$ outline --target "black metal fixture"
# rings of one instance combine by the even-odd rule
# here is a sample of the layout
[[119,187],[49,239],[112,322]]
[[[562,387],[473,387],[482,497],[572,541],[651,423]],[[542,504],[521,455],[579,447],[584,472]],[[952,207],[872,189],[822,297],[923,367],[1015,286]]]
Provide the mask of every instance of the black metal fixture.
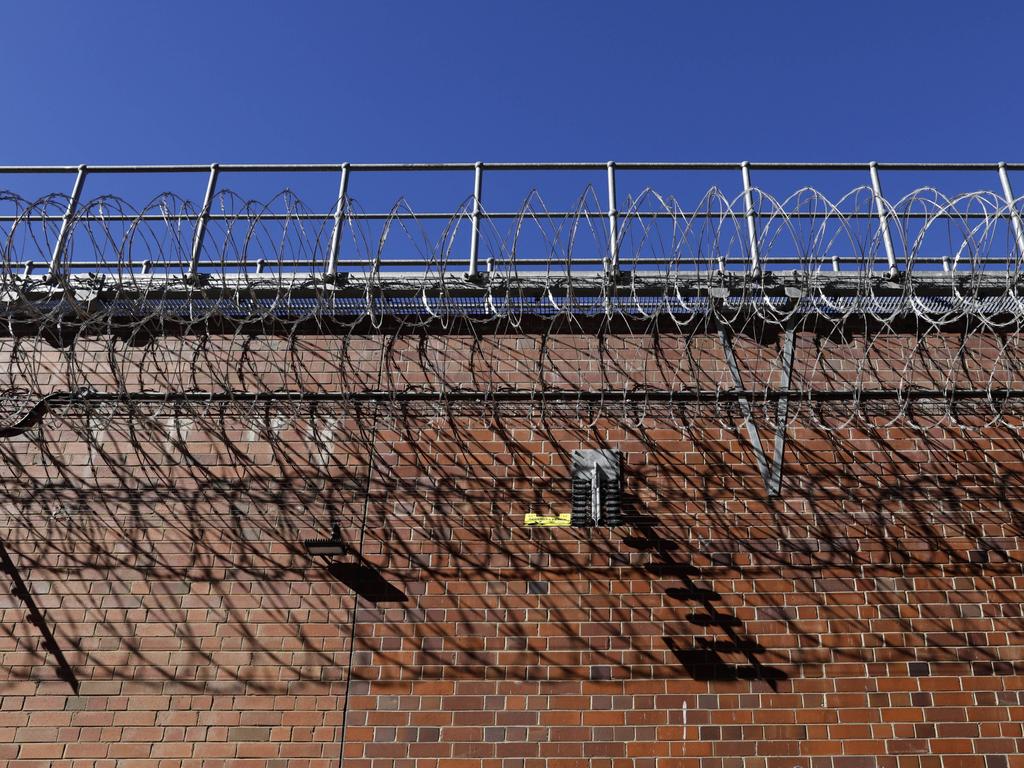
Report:
[[342,540],[341,534],[340,525],[334,524],[332,528],[332,534],[331,538],[321,539],[307,539],[303,542],[308,555],[322,557],[329,560],[333,557],[354,553],[351,546]]
[[572,468],[572,495],[571,526],[576,527],[615,526],[622,524],[621,503],[621,451],[613,450],[574,450]]

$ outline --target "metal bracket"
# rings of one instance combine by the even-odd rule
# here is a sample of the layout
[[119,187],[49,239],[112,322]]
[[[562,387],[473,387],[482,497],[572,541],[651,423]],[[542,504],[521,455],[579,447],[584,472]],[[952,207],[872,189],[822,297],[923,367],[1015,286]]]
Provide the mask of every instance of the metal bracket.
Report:
[[[753,448],[760,473],[767,487],[769,476],[769,470],[760,436],[752,417],[752,409],[748,399],[745,395],[741,395],[737,398],[747,428],[749,439]],[[719,336],[730,372],[736,389],[742,391],[744,390],[743,384],[729,331],[726,327],[716,322]]]
[[792,372],[795,354],[795,340],[796,336],[794,316],[791,316],[786,325],[783,344],[781,378],[780,387],[782,391],[780,395],[776,415],[776,426],[773,458],[770,475],[766,481],[766,488],[769,497],[777,497],[781,491],[782,471],[786,441],[789,404],[789,392],[791,385]]
[[[777,417],[772,462],[769,466],[758,429],[752,417],[752,409],[749,399],[744,395],[738,395],[737,401],[743,414],[749,438],[768,496],[777,497],[781,491],[782,469],[786,438],[786,423],[788,416],[789,398],[788,391],[790,387],[795,347],[795,328],[792,318],[786,325],[783,348],[781,389]],[[729,331],[724,325],[716,324],[728,367],[737,391],[745,391]]]

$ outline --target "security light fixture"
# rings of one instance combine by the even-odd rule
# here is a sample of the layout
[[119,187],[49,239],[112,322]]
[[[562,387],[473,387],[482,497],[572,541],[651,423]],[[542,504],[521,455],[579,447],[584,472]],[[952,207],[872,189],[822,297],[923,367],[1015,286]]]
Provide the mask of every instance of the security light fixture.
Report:
[[574,450],[573,454],[572,473],[572,497],[571,524],[575,527],[616,526],[622,524],[621,505],[621,453],[617,450]]
[[318,556],[326,559],[351,553],[352,549],[347,543],[342,540],[341,535],[340,526],[336,523],[332,528],[332,534],[331,538],[323,539],[307,539],[303,541],[308,555],[312,556]]

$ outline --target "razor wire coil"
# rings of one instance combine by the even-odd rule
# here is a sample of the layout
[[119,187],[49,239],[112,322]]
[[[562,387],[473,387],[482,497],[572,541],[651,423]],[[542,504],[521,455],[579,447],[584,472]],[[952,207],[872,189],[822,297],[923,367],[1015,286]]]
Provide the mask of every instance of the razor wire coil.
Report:
[[[684,423],[699,409],[725,422],[737,419],[737,392],[744,392],[758,416],[771,424],[785,398],[787,422],[806,417],[835,430],[883,412],[892,420],[963,427],[1018,423],[1023,303],[1018,292],[1022,256],[1015,228],[1022,203],[985,191],[950,196],[925,187],[889,203],[863,185],[834,200],[808,186],[781,200],[753,187],[748,200],[712,187],[692,209],[649,188],[617,207],[614,242],[595,190],[588,186],[569,211],[552,210],[534,190],[513,213],[490,212],[467,198],[452,214],[418,213],[402,198],[383,214],[365,212],[357,198],[341,198],[330,214],[315,213],[290,191],[259,203],[221,189],[205,207],[175,195],[160,195],[141,207],[109,195],[71,205],[63,194],[31,200],[0,192],[0,202],[15,212],[0,219],[0,304],[5,310],[10,367],[3,384],[11,401],[66,393],[64,408],[103,395],[120,401],[163,398],[172,412],[196,411],[215,399],[231,400],[257,423],[266,423],[268,408],[295,414],[320,395],[399,402],[418,392],[416,407],[490,407],[528,394],[541,413],[570,410],[589,424],[608,412],[640,425],[658,411]],[[367,331],[425,338],[411,363],[384,349],[386,386],[372,386],[348,337],[363,340]],[[536,358],[510,378],[498,372],[510,351],[493,342],[485,325],[538,338],[522,349]],[[602,380],[571,376],[572,353],[546,340],[574,329],[596,340],[583,352]],[[742,345],[743,384],[730,378],[710,330],[720,328]],[[793,383],[780,395],[780,330],[792,323],[798,338]],[[476,210],[482,271],[468,280],[465,241]],[[345,339],[310,376],[316,332]],[[635,348],[631,356],[600,349],[601,338]],[[335,275],[327,274],[336,229],[340,232]],[[899,275],[890,275],[885,230],[892,243]],[[207,230],[196,256],[196,229],[205,212]],[[401,379],[401,366],[419,368],[417,383]],[[667,334],[674,340],[667,354],[651,341]],[[756,239],[747,237],[750,213],[756,217]]]

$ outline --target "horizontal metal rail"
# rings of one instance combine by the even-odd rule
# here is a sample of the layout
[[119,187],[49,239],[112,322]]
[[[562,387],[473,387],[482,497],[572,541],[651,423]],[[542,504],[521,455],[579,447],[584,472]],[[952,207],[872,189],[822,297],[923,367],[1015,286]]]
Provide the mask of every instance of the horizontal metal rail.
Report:
[[[210,260],[202,263],[205,268],[250,267],[260,270],[274,266],[305,267],[315,268],[322,265],[322,260],[312,259],[236,259]],[[847,256],[806,258],[798,256],[762,258],[761,263],[771,265],[817,264],[823,266],[835,263],[868,266],[874,263],[889,268],[883,254],[871,259]],[[188,259],[155,261],[77,261],[66,266],[71,270],[88,269],[110,269],[115,267],[149,269],[162,269],[188,267]],[[453,258],[430,260],[391,258],[378,261],[367,259],[346,260],[346,267],[370,267],[376,264],[386,267],[432,267],[469,265],[469,258]],[[514,259],[493,259],[492,265],[531,266],[535,267],[604,266],[604,258],[574,258],[570,261],[540,258],[518,257]],[[622,257],[619,263],[625,265],[707,265],[712,260],[692,258]],[[964,266],[975,265],[1005,265],[1005,259],[993,257],[964,258],[960,263]],[[949,262],[949,257],[923,256],[914,258],[913,263],[921,265],[943,265]],[[743,265],[749,262],[746,258],[730,257],[719,261],[727,265]],[[33,270],[47,266],[41,262],[32,264]],[[19,268],[29,266],[29,261],[18,264]]]
[[666,274],[663,269],[636,270],[618,284],[610,284],[599,268],[574,272],[558,264],[549,269],[496,271],[483,281],[468,279],[456,269],[357,271],[345,273],[343,281],[331,281],[317,270],[269,273],[264,281],[250,270],[209,272],[201,286],[186,283],[180,271],[155,270],[106,275],[88,271],[70,273],[63,284],[54,284],[42,276],[5,275],[0,283],[0,314],[18,302],[44,306],[59,300],[97,293],[102,300],[133,297],[156,300],[175,297],[210,300],[246,296],[252,290],[264,298],[279,297],[286,302],[303,298],[330,301],[330,297],[371,298],[453,298],[486,302],[488,296],[495,300],[557,300],[572,303],[574,296],[586,300],[613,296],[628,303],[634,296],[654,300],[733,297],[743,303],[804,296],[841,300],[890,298],[905,303],[918,298],[945,297],[957,300],[1010,300],[1017,314],[1024,313],[1024,281],[997,270],[967,274],[935,270],[923,271],[906,280],[890,280],[883,262],[870,270],[817,271],[781,270],[770,279],[752,280],[744,271],[730,271],[720,275],[707,268]]
[[[330,221],[334,219],[334,213],[282,212],[256,212],[242,211],[237,213],[211,213],[204,218],[210,221]],[[644,211],[627,209],[618,212],[619,221],[627,222],[631,219],[698,219],[742,221],[747,214],[735,211],[720,212],[696,211]],[[990,212],[940,210],[932,213],[918,212],[898,212],[891,215],[893,220],[1014,220],[1014,213],[1002,210]],[[608,213],[599,211],[564,211],[490,212],[480,211],[480,219],[509,220],[549,219],[556,220],[588,219],[607,219]],[[876,220],[878,213],[863,211],[845,212],[775,211],[767,212],[754,210],[750,215],[759,219],[862,220]],[[73,217],[76,222],[197,221],[202,217],[197,213],[177,213],[173,214],[80,214]],[[352,212],[343,214],[345,220],[435,220],[472,219],[470,212],[426,212],[364,213]],[[55,214],[0,215],[0,222],[59,222],[63,216]]]
[[[348,222],[383,221],[382,244],[391,222],[464,222],[469,241],[465,256],[424,257],[418,264],[428,270],[438,263],[468,265],[467,277],[472,280],[500,264],[531,265],[558,264],[564,260],[529,257],[505,259],[501,246],[489,257],[481,247],[481,237],[489,237],[488,222],[604,221],[608,241],[600,264],[610,278],[617,279],[621,265],[717,263],[720,271],[729,266],[744,266],[756,278],[763,268],[798,263],[831,263],[836,272],[848,257],[806,258],[772,255],[769,242],[783,223],[793,221],[824,225],[867,222],[883,244],[889,275],[894,278],[913,265],[936,265],[949,272],[952,264],[977,266],[1002,263],[1017,271],[1024,261],[1024,228],[1008,172],[1024,170],[1024,163],[745,162],[554,162],[234,164],[31,166],[0,166],[0,186],[6,174],[76,174],[70,196],[52,195],[20,212],[0,214],[0,221],[10,232],[0,234],[9,241],[3,255],[5,266],[36,270],[35,259],[21,259],[10,235],[19,226],[60,227],[49,258],[48,274],[53,281],[74,270],[138,263],[130,258],[107,261],[74,255],[74,229],[79,226],[154,223],[192,227],[187,275],[194,280],[202,279],[203,270],[227,265],[263,268],[269,263],[307,266],[304,260],[216,259],[217,243],[211,244],[210,224],[223,231],[238,221],[247,224],[246,240],[257,222],[316,222],[332,232],[322,261],[309,264],[334,278],[353,267],[416,266],[416,260],[362,259],[343,252]],[[600,172],[606,175],[607,197],[599,209],[486,211],[484,175],[505,172]],[[467,186],[467,203],[457,210],[417,213],[410,210],[362,211],[348,194],[355,175],[382,172],[455,172],[472,174],[472,187]],[[224,174],[339,174],[339,197],[332,211],[320,212],[261,209],[215,210]],[[206,193],[196,210],[126,213],[122,207],[108,213],[82,193],[87,180],[99,175],[194,174],[208,174]],[[620,173],[734,171],[743,191],[730,203],[698,210],[668,210],[637,203],[636,198],[618,199],[616,178]],[[736,225],[744,256],[738,261],[726,251],[707,259],[646,258],[628,251],[638,234],[634,222],[685,221]],[[851,172],[864,174],[862,190],[870,196],[871,205],[842,211],[813,197],[793,204],[796,210],[782,211],[751,175],[785,172]],[[920,199],[896,205],[882,197],[881,172],[978,172],[994,174],[990,199],[971,192],[944,201]],[[905,240],[913,239],[912,224],[939,221],[959,225],[965,233],[962,246],[945,255],[918,257],[900,252],[895,232]],[[1006,221],[1014,234],[1003,258],[972,253],[974,228]],[[570,263],[590,267],[593,260],[572,258]],[[44,204],[64,209],[46,211]],[[159,259],[149,263],[164,270]],[[589,189],[598,188],[596,174]],[[871,264],[874,255],[861,260]]]
[[[878,170],[901,171],[998,171],[1001,166],[1012,171],[1024,170],[1024,163],[934,163],[876,162]],[[606,171],[609,161],[597,162],[483,162],[478,164],[483,170],[508,171]],[[741,170],[743,162],[616,162],[614,167],[620,171],[704,171]],[[747,162],[749,170],[796,171],[869,171],[872,162]],[[340,172],[345,164],[237,164],[223,163],[218,165],[222,173],[273,173]],[[350,171],[387,172],[418,171],[475,171],[478,162],[462,163],[348,163]],[[89,165],[89,174],[144,173],[209,173],[210,164],[157,165]],[[79,165],[62,166],[0,166],[0,174],[77,173]]]

